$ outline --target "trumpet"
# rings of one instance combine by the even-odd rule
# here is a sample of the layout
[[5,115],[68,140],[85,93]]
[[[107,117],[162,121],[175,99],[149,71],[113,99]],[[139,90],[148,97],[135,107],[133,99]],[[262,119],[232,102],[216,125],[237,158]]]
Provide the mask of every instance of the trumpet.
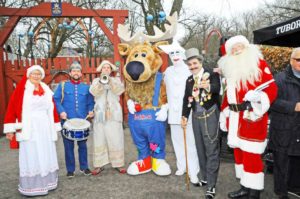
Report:
[[101,80],[99,80],[101,84],[108,84],[109,82],[109,75],[105,74],[101,74],[100,79]]

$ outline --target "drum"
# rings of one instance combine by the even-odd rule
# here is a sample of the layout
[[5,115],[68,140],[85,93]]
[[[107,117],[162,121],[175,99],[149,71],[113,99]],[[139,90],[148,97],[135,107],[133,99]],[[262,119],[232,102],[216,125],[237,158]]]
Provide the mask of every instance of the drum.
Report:
[[75,141],[80,141],[85,140],[88,138],[89,134],[90,122],[84,119],[77,118],[73,118],[66,121],[63,126],[63,130],[62,133],[65,138]]

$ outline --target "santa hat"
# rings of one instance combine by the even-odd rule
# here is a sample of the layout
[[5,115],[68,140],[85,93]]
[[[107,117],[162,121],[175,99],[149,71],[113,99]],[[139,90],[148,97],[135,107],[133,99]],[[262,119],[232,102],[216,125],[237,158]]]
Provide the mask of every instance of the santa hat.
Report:
[[30,74],[31,73],[35,70],[39,70],[41,72],[42,76],[41,78],[43,79],[45,77],[45,73],[43,68],[39,65],[34,65],[32,66],[27,69],[26,76],[28,78]]
[[97,67],[96,71],[101,72],[103,66],[107,64],[110,65],[110,66],[112,70],[112,71],[116,71],[117,69],[117,67],[113,64],[107,60],[103,60],[105,61],[102,61],[100,65]]
[[226,53],[230,54],[231,52],[232,47],[236,44],[239,43],[243,44],[246,48],[247,47],[249,46],[249,42],[246,37],[245,37],[242,35],[239,35],[232,37],[226,41],[225,46]]

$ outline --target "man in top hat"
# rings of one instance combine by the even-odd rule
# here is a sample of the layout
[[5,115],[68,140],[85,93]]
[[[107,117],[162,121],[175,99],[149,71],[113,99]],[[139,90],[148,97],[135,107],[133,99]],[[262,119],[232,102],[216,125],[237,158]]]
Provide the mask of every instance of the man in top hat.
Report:
[[241,189],[228,194],[228,198],[238,198],[247,197],[252,199],[256,198],[260,198],[260,192],[264,187],[264,182],[263,163],[261,155],[264,151],[267,144],[266,135],[267,137],[267,129],[268,117],[267,112],[271,103],[275,100],[277,93],[277,88],[270,70],[266,62],[264,61],[261,53],[257,47],[249,42],[244,36],[240,35],[232,37],[225,43],[226,55],[221,58],[218,63],[226,80],[226,84],[227,88],[221,108],[220,122],[220,126],[223,131],[228,131],[228,144],[234,151],[236,178],[240,179]]
[[183,99],[182,116],[181,123],[183,128],[186,128],[191,109],[193,110],[192,119],[192,123],[196,145],[198,156],[201,174],[199,186],[203,186],[207,185],[207,189],[205,197],[208,199],[214,198],[215,194],[215,189],[218,173],[220,159],[219,158],[219,153],[220,149],[219,140],[218,122],[219,118],[219,98],[220,86],[219,75],[207,69],[202,66],[203,57],[199,53],[198,49],[192,48],[186,51],[187,64],[192,74],[186,81],[185,93]]
[[[80,81],[82,76],[82,70],[81,66],[77,61],[71,64],[69,73],[70,81],[64,82],[59,85],[55,92],[54,96],[54,100],[57,107],[57,110],[62,120],[62,125],[66,119],[79,118],[84,119],[93,117],[94,99],[92,95],[90,94],[89,89],[90,86]],[[74,145],[74,141],[62,136],[64,145],[65,153],[65,160],[67,171],[67,175],[69,178],[74,177],[75,168]],[[81,141],[77,141],[78,147],[79,156],[80,170],[84,175],[92,175],[88,165],[87,151],[87,147],[86,140]]]

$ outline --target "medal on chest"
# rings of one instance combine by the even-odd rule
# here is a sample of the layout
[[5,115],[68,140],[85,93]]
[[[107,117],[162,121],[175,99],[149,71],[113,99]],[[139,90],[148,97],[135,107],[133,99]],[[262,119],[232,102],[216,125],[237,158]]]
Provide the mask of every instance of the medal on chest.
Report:
[[198,103],[202,106],[203,106],[205,102],[211,99],[211,93],[205,89],[204,90],[203,85],[209,84],[210,80],[209,79],[210,74],[207,72],[205,72],[202,76],[201,81],[199,81],[199,77],[197,76],[196,75],[195,80],[192,93],[192,99],[189,98],[189,102],[188,107],[191,107],[191,103],[193,100],[194,99],[196,103]]

